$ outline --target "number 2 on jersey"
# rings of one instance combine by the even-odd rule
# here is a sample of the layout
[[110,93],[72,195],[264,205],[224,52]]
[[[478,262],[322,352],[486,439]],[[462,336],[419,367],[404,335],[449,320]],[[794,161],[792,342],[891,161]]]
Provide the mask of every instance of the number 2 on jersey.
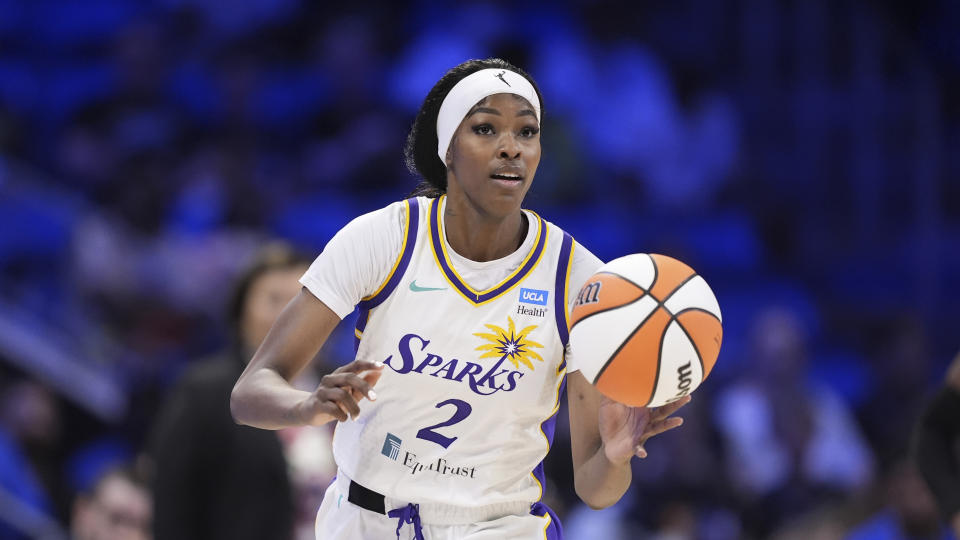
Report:
[[449,399],[437,404],[435,408],[439,408],[449,405],[455,406],[456,410],[451,418],[443,422],[420,429],[415,437],[439,444],[447,449],[458,437],[447,437],[433,430],[452,425],[460,422],[472,413],[472,406],[467,402],[457,399]]

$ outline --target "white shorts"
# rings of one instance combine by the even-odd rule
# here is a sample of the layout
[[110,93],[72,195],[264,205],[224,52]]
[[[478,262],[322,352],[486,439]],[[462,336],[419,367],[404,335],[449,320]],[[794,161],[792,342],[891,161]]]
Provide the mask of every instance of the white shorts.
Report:
[[[443,523],[451,513],[449,508],[430,508],[420,505],[421,529],[425,540],[485,540],[530,539],[563,540],[559,523],[552,511],[540,503],[535,503],[532,509],[527,505],[515,512],[472,523],[464,524]],[[348,501],[350,479],[341,473],[327,489],[317,515],[315,529],[317,540],[388,540],[396,538],[411,540],[415,538],[414,524],[405,523],[398,529],[401,519],[362,508]],[[387,511],[406,506],[388,498],[385,502]]]

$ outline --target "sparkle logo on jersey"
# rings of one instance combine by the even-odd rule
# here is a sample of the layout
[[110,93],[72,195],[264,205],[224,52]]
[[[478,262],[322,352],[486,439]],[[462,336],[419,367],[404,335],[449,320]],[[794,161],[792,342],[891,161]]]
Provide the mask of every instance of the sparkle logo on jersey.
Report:
[[383,455],[395,461],[398,459],[400,448],[402,441],[398,436],[388,433],[386,437],[381,451]]
[[473,333],[474,336],[481,338],[489,342],[478,346],[475,350],[484,352],[479,359],[498,357],[502,360],[509,360],[515,368],[519,369],[521,364],[534,370],[533,359],[543,363],[543,358],[531,349],[536,348],[543,348],[543,345],[528,339],[529,334],[538,327],[534,325],[528,326],[517,332],[513,319],[508,316],[508,326],[506,330],[490,323],[484,326],[495,333]]
[[488,361],[480,364],[455,358],[446,358],[427,349],[432,341],[414,333],[408,333],[399,339],[397,355],[390,355],[382,361],[395,372],[402,375],[417,373],[468,385],[471,391],[479,395],[486,396],[501,391],[513,391],[524,374],[520,366],[534,370],[534,361],[543,362],[543,358],[533,349],[544,346],[529,339],[529,334],[538,327],[532,324],[518,331],[512,318],[508,317],[506,329],[490,324],[484,326],[494,333],[477,333],[473,335],[488,341],[475,349],[484,353],[478,359],[498,358],[491,366]]

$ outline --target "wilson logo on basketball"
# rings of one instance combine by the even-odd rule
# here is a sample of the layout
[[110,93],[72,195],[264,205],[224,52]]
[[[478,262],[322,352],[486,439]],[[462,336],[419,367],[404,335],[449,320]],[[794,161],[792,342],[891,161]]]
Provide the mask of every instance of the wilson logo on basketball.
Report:
[[677,371],[678,377],[678,385],[677,387],[678,391],[671,401],[678,399],[686,395],[690,392],[692,383],[692,373],[691,362],[688,362],[683,365],[678,367]]
[[599,296],[602,286],[602,281],[597,281],[592,283],[588,283],[580,290],[575,303],[575,307],[583,305],[596,303],[599,302]]

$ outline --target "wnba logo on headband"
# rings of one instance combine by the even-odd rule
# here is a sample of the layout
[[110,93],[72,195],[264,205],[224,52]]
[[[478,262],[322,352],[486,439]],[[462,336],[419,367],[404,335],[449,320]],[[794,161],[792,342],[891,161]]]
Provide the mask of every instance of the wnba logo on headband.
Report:
[[531,83],[524,77],[516,72],[500,69],[485,69],[473,73],[460,81],[452,88],[444,99],[440,107],[437,121],[438,155],[443,163],[452,137],[460,123],[473,106],[482,99],[491,95],[501,93],[509,93],[523,97],[533,106],[538,122],[540,121],[541,111],[539,99]]

